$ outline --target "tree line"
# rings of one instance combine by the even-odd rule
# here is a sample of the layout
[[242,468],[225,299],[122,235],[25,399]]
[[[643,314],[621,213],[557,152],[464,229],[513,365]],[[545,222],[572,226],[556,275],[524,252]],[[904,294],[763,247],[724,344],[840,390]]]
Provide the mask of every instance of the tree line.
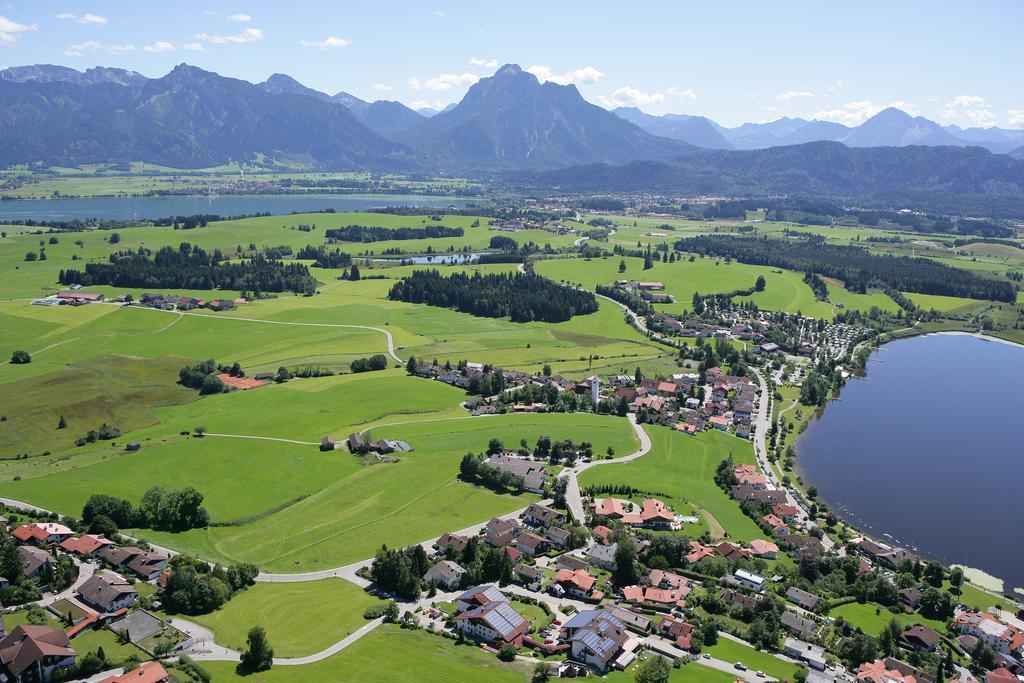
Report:
[[315,246],[307,245],[299,250],[295,257],[298,259],[306,259],[313,260],[316,267],[325,268],[348,268],[352,263],[352,258],[350,254],[343,252],[337,247],[332,252],[323,246]]
[[209,513],[202,505],[204,495],[192,487],[172,491],[159,486],[153,486],[145,492],[138,507],[127,500],[106,494],[92,494],[83,507],[82,519],[85,524],[92,526],[99,520],[105,524],[108,519],[116,528],[151,528],[157,530],[182,531],[193,528],[203,528],[209,525]]
[[176,555],[169,560],[171,572],[162,593],[163,606],[170,612],[193,615],[209,613],[217,609],[238,592],[253,584],[259,572],[257,565],[244,563],[225,568],[218,564],[211,567],[208,563],[186,555]]
[[396,283],[389,292],[389,299],[449,308],[481,317],[508,317],[514,322],[564,322],[576,315],[583,315],[595,312],[599,306],[593,294],[562,285],[535,274],[479,273],[454,273],[446,277],[436,270],[420,270]]
[[899,256],[873,254],[858,246],[828,244],[819,239],[791,240],[740,237],[729,235],[704,235],[677,240],[674,245],[677,250],[734,259],[743,263],[776,267],[815,273],[841,280],[849,291],[865,294],[869,287],[890,288],[917,293],[1013,302],[1017,295],[1011,283],[982,276],[967,270],[953,267],[930,259]]
[[84,272],[76,269],[61,270],[58,279],[61,284],[110,285],[122,287],[212,290],[217,289],[260,292],[281,292],[288,291],[310,294],[315,293],[317,283],[305,265],[294,263],[287,264],[258,254],[247,260],[234,263],[227,261],[219,249],[211,253],[189,243],[183,243],[176,249],[169,246],[162,247],[153,256],[149,250],[142,248],[135,252],[119,252],[111,255],[108,263],[87,263]]
[[328,239],[334,239],[347,242],[360,242],[367,243],[392,240],[407,240],[431,238],[460,237],[464,235],[464,230],[460,227],[453,228],[441,225],[429,225],[421,227],[409,227],[389,228],[373,226],[349,225],[339,228],[328,229],[325,234]]

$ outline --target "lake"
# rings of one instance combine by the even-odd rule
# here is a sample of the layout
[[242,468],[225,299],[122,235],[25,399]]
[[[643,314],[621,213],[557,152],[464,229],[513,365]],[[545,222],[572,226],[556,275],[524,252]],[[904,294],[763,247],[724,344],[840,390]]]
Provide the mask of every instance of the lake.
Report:
[[56,198],[0,201],[0,222],[29,219],[58,221],[91,218],[121,220],[191,215],[204,213],[228,216],[269,212],[276,215],[332,209],[336,211],[362,211],[387,207],[412,206],[443,208],[450,206],[465,207],[466,201],[458,198],[420,195],[394,195],[372,194],[334,195],[329,194],[273,195],[253,195],[175,196]]
[[1017,430],[1024,415],[1024,348],[965,335],[929,335],[887,344],[869,359],[866,378],[853,379],[798,439],[798,463],[805,485],[815,485],[821,497],[837,514],[881,540],[913,549],[926,558],[978,568],[1005,581],[1006,590],[1024,586],[1024,500],[1021,496],[1021,474],[1024,463],[1024,442]]

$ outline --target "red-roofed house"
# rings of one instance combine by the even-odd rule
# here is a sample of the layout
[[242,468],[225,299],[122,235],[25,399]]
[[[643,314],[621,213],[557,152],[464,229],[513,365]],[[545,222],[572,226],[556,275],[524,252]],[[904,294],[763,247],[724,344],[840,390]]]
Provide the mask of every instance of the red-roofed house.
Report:
[[559,569],[556,574],[555,581],[566,594],[583,599],[599,599],[598,595],[603,598],[603,592],[593,590],[598,579],[587,571],[582,569],[573,570],[565,569]]
[[112,676],[104,679],[99,683],[163,683],[170,680],[169,675],[160,662],[153,661],[140,664],[137,668],[118,676]]
[[788,529],[787,524],[780,518],[773,514],[766,514],[762,518],[774,532],[778,530],[783,530]]
[[856,676],[858,683],[918,683],[918,680],[912,675],[904,674],[897,669],[888,669],[885,663],[881,659],[876,661],[862,664],[857,671]]
[[46,545],[57,544],[75,535],[71,529],[59,523],[47,522],[43,523],[31,523],[17,527],[12,534],[20,543],[31,543],[39,545]]
[[756,539],[750,542],[750,548],[753,555],[757,557],[768,559],[775,559],[779,551],[778,545],[769,541],[760,539]]
[[100,535],[86,534],[80,537],[74,537],[66,539],[59,544],[60,548],[70,553],[82,556],[90,555],[101,548],[112,545],[114,543]]
[[621,500],[612,498],[608,498],[595,501],[594,506],[594,513],[599,516],[618,518],[624,517],[625,513]]
[[714,549],[706,547],[695,541],[691,541],[690,546],[690,551],[685,557],[686,562],[689,564],[694,564],[706,557],[714,556],[715,552]]
[[659,624],[659,631],[661,635],[673,641],[677,647],[688,651],[692,645],[692,637],[694,626],[686,622],[671,616],[665,616]]
[[604,525],[599,525],[593,528],[593,532],[603,543],[607,543],[612,530],[608,527]]

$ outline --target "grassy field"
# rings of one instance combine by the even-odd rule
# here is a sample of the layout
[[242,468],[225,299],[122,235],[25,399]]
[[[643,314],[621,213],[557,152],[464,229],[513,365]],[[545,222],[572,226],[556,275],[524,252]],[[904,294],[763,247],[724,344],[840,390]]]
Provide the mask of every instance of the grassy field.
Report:
[[792,680],[795,673],[799,667],[764,652],[759,651],[745,645],[720,636],[718,642],[713,646],[705,647],[704,651],[709,653],[714,657],[731,663],[742,662],[752,671],[762,671],[769,676],[779,679]]
[[318,652],[341,640],[365,624],[364,611],[378,600],[350,582],[339,578],[332,578],[317,581],[290,583],[257,583],[234,597],[216,612],[196,618],[198,622],[213,630],[217,642],[227,647],[241,651],[245,649],[248,630],[253,626],[263,626],[266,630],[268,639],[278,657],[300,657]]
[[370,557],[384,543],[392,547],[426,540],[447,531],[457,530],[525,506],[537,499],[536,495],[503,496],[456,480],[458,462],[467,450],[483,451],[491,437],[503,439],[508,445],[518,445],[520,437],[532,444],[540,435],[591,441],[597,453],[611,446],[621,455],[636,449],[636,440],[626,420],[589,414],[564,415],[516,415],[412,423],[376,428],[375,434],[408,440],[417,450],[401,458],[399,462],[362,467],[286,509],[249,524],[192,531],[176,534],[139,531],[152,541],[217,561],[252,561],[267,571],[308,571],[338,566]]
[[[733,675],[702,665],[698,660],[677,668],[670,669],[669,683],[732,683],[737,679]],[[612,671],[602,678],[609,683],[632,683],[635,679],[636,664],[623,671]]]
[[685,510],[689,507],[697,511],[703,522],[698,525],[684,525],[684,531],[692,536],[698,536],[704,531],[722,527],[730,538],[748,541],[757,538],[764,538],[764,534],[754,522],[740,511],[738,504],[717,486],[713,480],[715,469],[722,460],[731,455],[736,463],[754,463],[753,449],[751,443],[717,431],[710,431],[691,437],[663,427],[645,427],[652,440],[653,450],[643,457],[628,463],[593,467],[579,476],[582,489],[592,485],[629,485],[645,491],[661,492],[672,496],[672,500],[667,502]]
[[883,607],[872,604],[851,603],[834,608],[829,613],[829,617],[842,618],[854,626],[861,628],[864,632],[875,635],[879,635],[894,617],[904,627],[918,624],[925,625],[941,633],[946,632],[946,624],[940,621],[926,618],[920,615],[903,613],[893,614]]
[[450,683],[454,681],[483,680],[513,683],[527,683],[533,669],[520,663],[505,664],[473,645],[458,645],[453,641],[421,631],[403,630],[395,626],[382,626],[341,652],[315,664],[299,666],[278,666],[268,671],[241,677],[236,674],[234,662],[202,662],[215,681],[248,681],[252,683],[275,683],[282,680],[291,683],[320,683],[324,681],[353,682],[376,680],[416,683]]

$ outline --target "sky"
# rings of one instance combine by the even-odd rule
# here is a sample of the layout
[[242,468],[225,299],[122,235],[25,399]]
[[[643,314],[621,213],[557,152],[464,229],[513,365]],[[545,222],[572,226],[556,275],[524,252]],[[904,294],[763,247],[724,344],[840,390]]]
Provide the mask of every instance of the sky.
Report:
[[829,0],[616,2],[561,0],[505,2],[440,0],[375,2],[257,2],[98,0],[0,0],[0,66],[48,63],[83,69],[99,65],[128,68],[156,78],[183,62],[255,83],[278,71],[331,95],[342,90],[367,100],[395,99],[414,107],[441,107],[459,100],[473,83],[505,63],[517,63],[543,80],[574,84],[588,100],[605,107],[636,106],[647,112],[704,115],[727,127],[797,115],[855,125],[890,105],[949,125],[1024,128],[1024,43],[1018,36],[1024,21],[1023,0],[839,2]]

